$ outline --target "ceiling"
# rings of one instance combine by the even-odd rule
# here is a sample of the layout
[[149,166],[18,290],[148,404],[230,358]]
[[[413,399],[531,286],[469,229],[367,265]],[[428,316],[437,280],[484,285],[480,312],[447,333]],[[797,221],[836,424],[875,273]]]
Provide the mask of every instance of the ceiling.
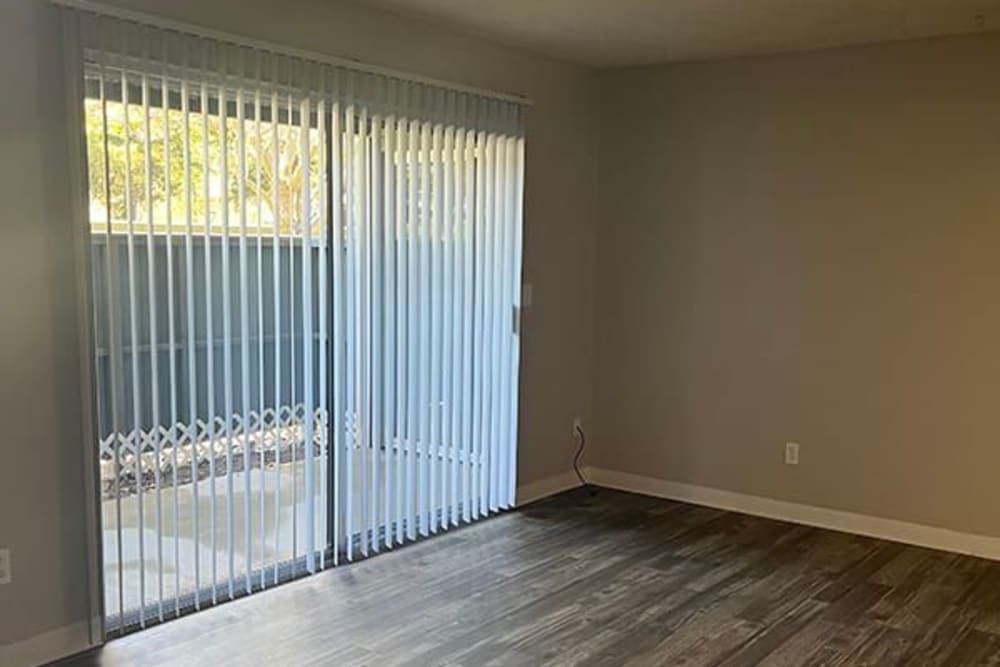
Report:
[[356,0],[362,4],[421,19],[572,62],[601,68],[669,62],[713,59],[751,54],[772,53],[1000,29],[1000,0]]

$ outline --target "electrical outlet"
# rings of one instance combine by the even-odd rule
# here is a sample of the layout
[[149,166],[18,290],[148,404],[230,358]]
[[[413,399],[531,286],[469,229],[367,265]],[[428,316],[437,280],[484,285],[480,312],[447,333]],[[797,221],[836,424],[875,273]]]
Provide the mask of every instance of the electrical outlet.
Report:
[[573,434],[574,436],[578,435],[581,430],[582,432],[583,426],[582,418],[578,417],[573,419]]
[[0,585],[11,583],[12,578],[11,569],[11,562],[10,549],[6,548],[0,550]]
[[787,442],[785,445],[785,463],[789,465],[799,465],[799,444],[794,442]]

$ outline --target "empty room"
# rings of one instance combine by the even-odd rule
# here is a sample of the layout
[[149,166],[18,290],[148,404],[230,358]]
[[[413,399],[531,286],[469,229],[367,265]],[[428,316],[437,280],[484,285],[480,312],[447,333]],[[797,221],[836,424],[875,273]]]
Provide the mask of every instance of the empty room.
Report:
[[0,667],[240,667],[246,665],[611,666],[1000,666],[1000,0],[0,0],[0,575]]

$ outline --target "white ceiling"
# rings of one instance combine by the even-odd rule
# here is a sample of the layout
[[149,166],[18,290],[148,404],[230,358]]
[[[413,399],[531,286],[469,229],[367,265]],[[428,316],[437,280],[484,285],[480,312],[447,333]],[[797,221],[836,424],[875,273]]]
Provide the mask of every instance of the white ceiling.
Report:
[[970,33],[1000,28],[1000,0],[357,0],[359,3],[414,17],[588,66],[609,67],[719,58],[758,53],[773,53],[940,35]]

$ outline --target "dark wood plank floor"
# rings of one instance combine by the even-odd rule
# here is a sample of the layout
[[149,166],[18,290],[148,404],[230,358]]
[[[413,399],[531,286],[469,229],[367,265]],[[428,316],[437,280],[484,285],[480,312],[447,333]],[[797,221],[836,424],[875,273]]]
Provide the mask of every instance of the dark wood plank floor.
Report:
[[1000,665],[1000,563],[602,489],[593,497],[582,488],[455,532],[122,638],[67,664],[94,666],[197,665],[629,665],[880,665]]

